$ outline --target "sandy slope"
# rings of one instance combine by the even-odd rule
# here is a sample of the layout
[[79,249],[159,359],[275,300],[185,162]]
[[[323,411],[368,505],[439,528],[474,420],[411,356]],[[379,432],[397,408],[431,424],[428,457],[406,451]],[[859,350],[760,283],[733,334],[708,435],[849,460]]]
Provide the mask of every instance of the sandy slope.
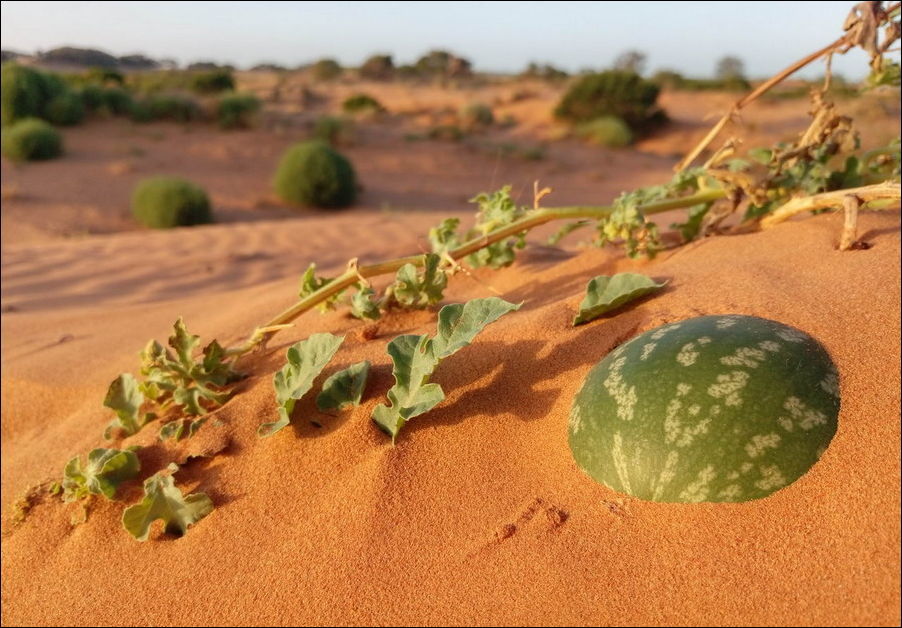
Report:
[[[453,623],[899,624],[900,543],[900,241],[898,212],[862,216],[862,233],[874,248],[843,254],[834,249],[842,217],[825,215],[782,225],[770,232],[710,239],[649,262],[630,262],[606,250],[559,252],[531,246],[512,269],[454,278],[448,302],[489,295],[486,283],[525,307],[490,327],[476,343],[442,364],[436,378],[449,393],[445,404],[409,425],[394,448],[367,418],[392,381],[384,344],[397,333],[434,331],[434,315],[424,312],[393,316],[379,324],[380,337],[364,341],[359,323],[341,314],[311,314],[244,365],[250,376],[217,415],[225,425],[203,437],[212,450],[221,437],[229,446],[214,457],[191,462],[177,476],[180,487],[208,492],[217,509],[182,538],[135,543],[120,527],[121,503],[99,503],[84,526],[70,527],[71,507],[41,502],[20,527],[3,522],[3,624],[132,624]],[[292,300],[298,271],[312,258],[334,267],[353,252],[378,257],[416,251],[427,215],[402,228],[390,215],[345,214],[309,237],[312,221],[270,222],[88,239],[79,242],[5,247],[3,266],[3,336],[2,503],[6,506],[29,485],[58,475],[68,457],[99,445],[109,413],[100,406],[106,385],[118,372],[136,367],[136,353],[149,337],[164,338],[174,317],[183,314],[195,332],[231,343]],[[664,322],[711,313],[741,313],[773,318],[808,331],[826,345],[841,373],[842,406],[838,434],[820,462],[798,482],[765,500],[736,505],[662,505],[623,498],[583,475],[571,460],[565,436],[570,401],[589,368],[620,342]],[[305,419],[317,416],[311,402],[299,403],[297,426],[263,442],[255,436],[256,425],[275,416],[270,379],[288,343],[320,330],[348,336],[327,374],[365,357],[375,364],[364,405],[313,428]],[[631,269],[671,281],[664,293],[610,319],[573,329],[568,323],[588,277]],[[129,441],[149,445],[141,454],[147,474],[177,453],[155,442],[155,430],[146,430]],[[131,487],[123,502],[135,502],[140,491]]]

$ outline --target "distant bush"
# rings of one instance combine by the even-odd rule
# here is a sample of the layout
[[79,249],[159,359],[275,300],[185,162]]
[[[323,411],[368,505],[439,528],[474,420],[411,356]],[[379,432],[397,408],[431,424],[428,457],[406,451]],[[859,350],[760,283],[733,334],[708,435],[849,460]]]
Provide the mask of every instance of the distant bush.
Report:
[[593,144],[613,148],[621,148],[630,145],[633,141],[633,134],[629,126],[621,119],[615,116],[605,116],[582,124],[577,127],[576,132],[577,136]]
[[45,118],[53,124],[61,126],[72,126],[80,123],[84,117],[85,113],[85,108],[80,94],[72,91],[67,91],[52,98],[45,108]]
[[31,68],[12,63],[3,64],[0,74],[0,102],[2,106],[2,125],[6,126],[23,119],[42,116],[44,103],[44,88],[43,81],[38,71]]
[[310,67],[310,71],[314,80],[321,81],[329,81],[338,78],[343,72],[342,66],[336,61],[330,58],[325,58],[317,61]]
[[352,122],[346,118],[336,116],[322,115],[316,119],[313,129],[313,138],[320,141],[328,143],[333,146],[349,143],[351,138],[353,127]]
[[77,92],[81,98],[82,104],[86,112],[91,113],[100,109],[104,103],[104,91],[102,87],[92,84],[87,84]]
[[125,85],[125,77],[121,72],[112,69],[100,67],[95,67],[87,70],[83,75],[84,79],[88,82],[96,83],[101,85],[110,84],[116,84],[120,86]]
[[130,93],[122,87],[108,87],[103,90],[103,107],[110,113],[114,115],[131,115],[133,104],[133,99]]
[[133,102],[129,112],[133,120],[138,122],[161,121],[170,121],[184,123],[199,119],[202,115],[197,103],[188,97],[177,94],[155,94],[141,100]]
[[275,189],[280,198],[292,204],[326,208],[340,208],[352,204],[356,195],[356,177],[353,167],[347,159],[323,142],[311,141],[298,144],[288,150],[283,156],[278,167],[274,182]]
[[494,122],[494,116],[491,108],[487,105],[480,103],[470,103],[461,110],[461,121],[466,128],[486,127],[491,126]]
[[4,130],[2,138],[2,154],[11,160],[17,162],[52,159],[62,154],[62,140],[58,131],[45,121],[35,118],[27,118],[14,123]]
[[520,75],[521,78],[530,79],[537,79],[552,82],[557,82],[565,80],[569,77],[568,73],[550,64],[539,64],[532,61]]
[[209,94],[227,91],[233,91],[235,87],[234,79],[231,71],[223,68],[195,73],[190,80],[190,88],[198,93]]
[[450,124],[445,124],[432,127],[427,133],[427,137],[432,140],[456,141],[460,141],[465,135],[464,131],[456,125]]
[[208,196],[203,189],[187,180],[173,177],[160,176],[143,180],[136,187],[132,197],[132,211],[135,218],[143,225],[153,228],[170,228],[178,226],[189,226],[213,222]]
[[660,87],[672,90],[687,91],[747,91],[751,86],[745,78],[735,76],[727,78],[710,79],[690,78],[674,71],[664,70],[657,72],[650,80]]
[[414,66],[419,74],[424,77],[455,78],[470,77],[472,73],[471,61],[444,50],[432,50],[418,59]]
[[392,55],[372,55],[359,68],[360,77],[369,80],[391,80],[394,76],[395,70]]
[[222,96],[217,103],[216,114],[218,125],[224,129],[234,129],[249,128],[252,123],[253,116],[261,107],[260,99],[251,94],[232,93]]
[[582,123],[606,116],[615,116],[620,118],[635,132],[644,132],[667,119],[665,114],[656,104],[660,88],[655,84],[634,73],[615,70],[590,74],[584,76],[571,86],[555,109],[555,117],[575,123]]
[[374,98],[368,94],[358,93],[347,98],[342,105],[342,109],[347,113],[357,114],[358,113],[377,113],[385,110],[383,106]]

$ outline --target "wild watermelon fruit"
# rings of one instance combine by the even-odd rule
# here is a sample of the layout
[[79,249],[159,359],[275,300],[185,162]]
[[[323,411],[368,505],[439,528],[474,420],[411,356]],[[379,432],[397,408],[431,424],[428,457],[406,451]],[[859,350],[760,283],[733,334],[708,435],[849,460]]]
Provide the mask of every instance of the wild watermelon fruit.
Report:
[[836,431],[840,403],[837,371],[825,349],[808,334],[778,322],[750,316],[732,315],[699,317],[665,325],[642,334],[614,350],[590,371],[575,399],[569,421],[569,443],[576,462],[586,473],[614,490],[657,502],[740,502],[765,497],[800,478],[821,457]]

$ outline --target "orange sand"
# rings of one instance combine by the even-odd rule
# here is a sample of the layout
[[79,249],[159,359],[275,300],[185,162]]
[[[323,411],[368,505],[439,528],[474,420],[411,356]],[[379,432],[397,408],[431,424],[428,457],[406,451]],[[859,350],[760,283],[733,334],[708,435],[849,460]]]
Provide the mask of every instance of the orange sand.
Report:
[[[225,424],[197,443],[213,451],[224,437],[230,444],[218,456],[190,461],[176,477],[180,487],[208,492],[217,509],[182,538],[135,542],[119,526],[123,503],[97,503],[86,524],[71,528],[72,506],[41,502],[19,527],[4,518],[2,552],[4,625],[359,624],[721,624],[898,625],[900,621],[900,224],[898,212],[863,215],[861,232],[874,248],[842,254],[834,249],[843,217],[829,214],[781,225],[770,232],[708,239],[647,264],[595,249],[564,254],[534,245],[509,269],[477,275],[524,308],[489,327],[475,343],[441,365],[436,376],[449,395],[440,408],[411,422],[394,447],[368,418],[392,381],[384,344],[397,333],[434,331],[433,313],[396,314],[379,324],[380,336],[367,342],[359,332],[363,325],[340,314],[310,314],[244,365],[250,376],[217,415]],[[136,368],[136,353],[149,337],[165,338],[175,316],[184,315],[193,331],[229,344],[291,301],[298,268],[317,258],[334,268],[350,253],[363,252],[367,261],[419,250],[416,236],[433,218],[418,213],[409,227],[388,214],[349,214],[330,220],[326,232],[312,239],[311,221],[268,222],[5,248],[3,337],[2,501],[5,510],[28,486],[58,475],[68,457],[102,444],[101,431],[111,415],[100,406],[105,387],[118,372]],[[664,322],[715,312],[769,317],[805,330],[826,345],[841,373],[842,406],[838,433],[822,459],[803,479],[765,500],[733,505],[668,505],[639,502],[614,493],[581,473],[568,454],[566,425],[571,399],[589,368],[618,343]],[[318,330],[346,334],[347,340],[325,375],[365,357],[375,364],[363,406],[312,427],[306,419],[318,416],[310,400],[299,403],[295,427],[262,442],[254,435],[258,424],[275,416],[270,380],[288,344]],[[665,292],[617,316],[574,329],[568,325],[588,277],[631,269],[671,280]],[[149,445],[141,454],[148,474],[177,454],[147,430],[125,442]],[[486,285],[460,275],[452,281],[448,302],[489,295]],[[123,502],[136,502],[141,489],[130,487]]]

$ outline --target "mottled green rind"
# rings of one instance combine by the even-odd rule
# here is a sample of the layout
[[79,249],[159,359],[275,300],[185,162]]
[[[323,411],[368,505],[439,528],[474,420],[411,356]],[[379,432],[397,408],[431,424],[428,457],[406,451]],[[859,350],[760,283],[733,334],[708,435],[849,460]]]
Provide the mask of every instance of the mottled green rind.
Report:
[[840,403],[837,371],[825,349],[809,335],[787,325],[756,317],[732,315],[700,317],[666,325],[644,333],[613,351],[591,370],[575,399],[569,420],[569,443],[576,462],[587,474],[616,491],[658,502],[741,502],[765,497],[799,479],[817,462],[836,432]]

